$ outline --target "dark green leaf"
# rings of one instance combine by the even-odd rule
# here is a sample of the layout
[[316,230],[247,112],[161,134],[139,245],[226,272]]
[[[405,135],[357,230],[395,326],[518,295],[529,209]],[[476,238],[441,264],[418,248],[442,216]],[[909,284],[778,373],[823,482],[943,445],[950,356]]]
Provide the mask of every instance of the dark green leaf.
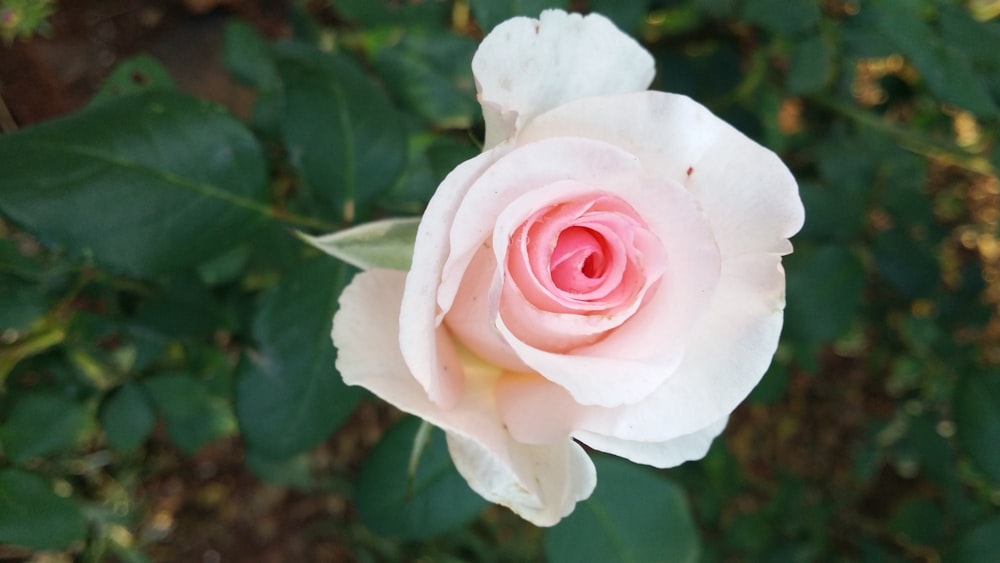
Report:
[[832,65],[835,51],[832,45],[821,35],[814,35],[796,43],[792,48],[787,79],[788,94],[801,95],[814,93],[823,89],[832,77],[833,73]]
[[217,302],[213,296],[194,274],[184,274],[170,278],[163,289],[142,303],[133,319],[134,323],[173,338],[206,339],[222,324],[222,315]]
[[217,439],[235,432],[236,424],[230,407],[225,399],[211,394],[205,382],[191,375],[180,373],[163,373],[144,379],[143,383],[159,412],[165,420],[170,438],[185,453],[192,454],[205,445]]
[[16,462],[24,462],[33,458],[59,453],[69,449],[79,443],[90,428],[92,421],[85,407],[67,396],[46,392],[35,392],[18,397],[10,413],[0,427],[0,442],[7,457]]
[[834,245],[827,245],[815,249],[797,248],[795,253],[785,258],[787,275],[787,303],[784,334],[792,342],[816,345],[832,340],[840,336],[850,327],[860,310],[864,280],[864,272],[860,260],[845,247]]
[[246,452],[245,461],[246,465],[259,479],[275,485],[295,488],[306,491],[314,487],[315,483],[314,474],[314,468],[309,454],[304,453],[285,459],[274,459],[262,456],[255,450],[250,449]]
[[342,56],[318,51],[301,44],[287,43],[279,47],[278,65],[284,88],[284,104],[281,126],[290,161],[300,175],[300,188],[336,209],[339,220],[353,221],[356,212],[363,217],[375,198],[390,188],[400,176],[406,161],[406,139],[402,123],[388,99],[354,63]]
[[390,2],[366,0],[330,0],[332,8],[351,22],[366,27],[375,27],[391,25],[401,25],[409,28],[416,27],[438,28],[446,26],[449,21],[451,13],[451,2],[447,0],[405,0],[397,2]]
[[980,373],[967,373],[960,381],[955,391],[954,403],[953,407],[958,441],[962,448],[982,471],[991,478],[994,483],[1000,485],[1000,448],[997,443],[1000,432],[1000,378],[996,374]]
[[437,428],[433,430],[431,439],[423,451],[410,489],[407,468],[415,434],[421,422],[418,418],[408,417],[390,429],[383,437],[363,464],[356,483],[355,502],[362,522],[377,533],[404,539],[426,539],[459,527],[476,516],[488,503],[472,491],[452,464],[443,432]]
[[889,526],[892,532],[904,536],[910,544],[930,546],[939,544],[944,531],[942,506],[926,498],[913,498],[904,503],[893,513]]
[[873,248],[879,272],[890,284],[904,296],[910,298],[926,297],[933,293],[940,279],[940,268],[935,249],[924,241],[914,237],[899,228],[880,233],[875,242]]
[[984,521],[961,536],[948,554],[943,560],[955,563],[995,563],[997,556],[997,542],[1000,537],[1000,516],[995,516]]
[[26,329],[44,315],[48,307],[48,300],[40,287],[32,283],[0,274],[0,327],[18,331]]
[[125,96],[152,90],[172,90],[177,87],[173,79],[165,67],[157,59],[145,54],[140,54],[119,63],[103,84],[90,103],[97,104]]
[[820,18],[819,2],[812,0],[801,0],[790,2],[783,0],[745,0],[743,4],[742,15],[746,20],[758,25],[775,34],[788,35],[807,31],[816,26]]
[[515,16],[524,16],[537,19],[543,10],[551,8],[567,9],[569,0],[468,0],[473,15],[482,30],[487,33],[500,23]]
[[230,20],[226,25],[223,37],[223,57],[227,69],[237,78],[260,89],[275,87],[277,80],[277,71],[270,45],[247,23],[237,20]]
[[264,295],[253,325],[253,332],[259,351],[245,361],[237,386],[236,405],[240,426],[249,447],[265,457],[287,458],[312,448],[328,436],[351,412],[360,397],[360,388],[346,386],[335,369],[335,350],[330,339],[331,326],[339,295],[350,276],[349,268],[340,261],[321,256],[292,272]]
[[0,544],[10,544],[38,550],[52,550],[66,548],[72,543],[83,539],[86,531],[84,520],[77,505],[71,500],[56,495],[48,483],[40,476],[16,469],[2,469],[0,473]]
[[625,563],[654,562],[680,563],[698,561],[700,549],[698,537],[684,492],[679,486],[648,469],[619,458],[600,456],[594,459],[598,474],[597,488],[590,498],[578,504],[572,514],[544,533],[544,548],[549,561],[555,563],[589,561],[613,561]]
[[135,275],[152,275],[193,266],[246,238],[262,221],[268,180],[261,151],[253,137],[240,123],[216,106],[174,92],[146,92],[107,102],[68,117],[0,137],[0,167],[4,172],[4,188],[0,192],[0,210],[48,244],[61,245],[78,255],[92,256],[99,262]]
[[480,112],[471,69],[471,60],[478,44],[463,36],[442,33],[432,34],[410,32],[399,38],[393,38],[392,45],[376,46],[373,61],[376,69],[392,93],[403,105],[435,126],[443,128],[469,128],[478,117]]
[[649,8],[650,0],[590,0],[587,5],[592,12],[599,13],[607,17],[615,23],[617,27],[634,36],[638,36],[645,16]]
[[981,75],[974,69],[968,56],[954,46],[942,40],[941,36],[920,18],[918,11],[899,3],[883,3],[873,7],[877,29],[892,41],[905,57],[911,60],[923,77],[930,91],[944,100],[960,106],[982,117],[992,117],[998,114],[998,107],[990,95],[987,84]]
[[130,450],[136,448],[148,438],[153,428],[156,418],[153,406],[148,395],[141,385],[134,383],[126,383],[107,397],[102,405],[100,413],[100,420],[109,444],[113,447],[120,450]]

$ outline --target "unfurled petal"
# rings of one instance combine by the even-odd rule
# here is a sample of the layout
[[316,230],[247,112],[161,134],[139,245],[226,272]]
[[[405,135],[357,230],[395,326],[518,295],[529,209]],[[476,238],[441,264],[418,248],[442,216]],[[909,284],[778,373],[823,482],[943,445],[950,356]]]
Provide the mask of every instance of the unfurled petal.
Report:
[[577,501],[590,495],[596,480],[592,463],[579,446],[567,440],[551,445],[529,445],[516,442],[504,428],[493,401],[493,386],[500,373],[482,363],[446,364],[449,369],[459,369],[469,381],[456,403],[446,409],[429,399],[425,391],[409,373],[396,341],[398,318],[405,280],[403,273],[389,270],[372,270],[357,275],[341,296],[340,309],[335,317],[332,337],[338,349],[337,367],[348,384],[362,386],[404,411],[414,414],[445,430],[456,466],[477,492],[489,500],[507,506],[528,520],[540,525],[551,525],[570,512]]
[[646,90],[651,82],[655,71],[653,58],[635,40],[619,31],[609,20],[597,14],[584,16],[547,9],[537,20],[524,17],[510,19],[494,28],[482,42],[473,59],[472,66],[487,126],[485,147],[489,149],[501,142],[537,115],[568,102],[585,97]]

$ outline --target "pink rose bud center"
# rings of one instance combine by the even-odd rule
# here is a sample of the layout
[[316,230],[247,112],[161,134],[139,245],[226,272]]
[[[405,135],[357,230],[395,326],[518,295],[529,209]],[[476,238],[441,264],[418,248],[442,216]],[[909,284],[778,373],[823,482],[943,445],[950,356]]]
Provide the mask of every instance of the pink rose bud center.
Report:
[[622,199],[606,193],[591,193],[552,205],[531,215],[513,232],[507,265],[511,280],[518,286],[527,301],[539,310],[560,313],[587,313],[610,315],[630,306],[641,292],[662,275],[666,260],[661,243],[649,230],[634,208]]

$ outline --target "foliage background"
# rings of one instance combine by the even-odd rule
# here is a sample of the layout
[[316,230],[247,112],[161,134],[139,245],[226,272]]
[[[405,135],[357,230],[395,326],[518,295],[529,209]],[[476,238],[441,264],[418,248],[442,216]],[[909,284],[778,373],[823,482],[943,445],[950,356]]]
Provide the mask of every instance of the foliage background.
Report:
[[[999,241],[1000,3],[984,0],[795,1],[755,0],[479,0],[141,3],[87,2],[55,5],[0,1],[0,32],[10,44],[0,52],[0,93],[6,102],[0,150],[0,560],[69,561],[226,560],[727,561],[993,561],[1000,545],[1000,250]],[[775,363],[704,460],[661,472],[598,455],[599,487],[593,498],[557,527],[539,531],[473,495],[450,465],[440,432],[432,433],[411,482],[405,472],[417,423],[338,381],[328,334],[337,296],[354,272],[291,236],[290,227],[316,234],[378,217],[418,215],[438,182],[455,164],[475,154],[482,129],[468,63],[484,31],[515,13],[535,16],[546,6],[601,11],[643,42],[658,59],[657,89],[689,94],[783,157],[799,179],[808,219],[789,259],[786,327]],[[108,21],[149,40],[167,26],[213,26],[222,33],[213,48],[156,56],[142,49],[96,70],[103,82],[84,105],[52,102],[59,119],[39,119],[31,92],[60,95],[51,85],[18,71],[32,55],[57,53],[61,34],[79,34],[100,36]],[[179,68],[207,59],[221,61],[225,70],[178,86]],[[24,38],[43,29],[51,13],[50,38]],[[220,90],[240,94],[215,103]]]

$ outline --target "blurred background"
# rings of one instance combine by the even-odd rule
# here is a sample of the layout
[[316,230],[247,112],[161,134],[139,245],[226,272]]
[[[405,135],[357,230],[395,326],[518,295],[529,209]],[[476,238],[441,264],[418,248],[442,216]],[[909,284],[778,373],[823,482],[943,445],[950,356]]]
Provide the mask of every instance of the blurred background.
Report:
[[[587,552],[592,560],[1000,562],[1000,181],[1000,3],[996,0],[520,0],[131,0],[0,0],[0,531],[0,561],[573,561],[584,537],[619,545]],[[600,491],[588,507],[636,516],[591,532],[595,524],[573,519],[543,532],[471,494],[451,467],[439,432],[434,433],[408,490],[405,469],[417,422],[336,379],[327,333],[337,294],[353,272],[289,237],[288,226],[316,234],[376,217],[418,215],[440,179],[456,164],[478,153],[482,126],[469,64],[479,39],[501,20],[551,7],[602,12],[643,43],[658,60],[654,89],[688,94],[782,157],[798,179],[808,218],[787,261],[787,322],[774,364],[703,460],[661,472],[599,459],[601,481],[635,482],[638,499]],[[189,177],[253,187],[259,226],[212,242],[184,224],[172,244],[163,233],[105,233],[102,221],[139,216],[144,207],[117,197],[87,198],[89,163],[66,156],[95,146],[126,159],[143,142],[158,149],[152,182]],[[182,147],[197,142],[229,148],[235,168],[219,173]],[[29,187],[45,185],[61,197],[33,200]],[[135,99],[166,109],[158,122]],[[652,498],[663,504],[640,523]]]

